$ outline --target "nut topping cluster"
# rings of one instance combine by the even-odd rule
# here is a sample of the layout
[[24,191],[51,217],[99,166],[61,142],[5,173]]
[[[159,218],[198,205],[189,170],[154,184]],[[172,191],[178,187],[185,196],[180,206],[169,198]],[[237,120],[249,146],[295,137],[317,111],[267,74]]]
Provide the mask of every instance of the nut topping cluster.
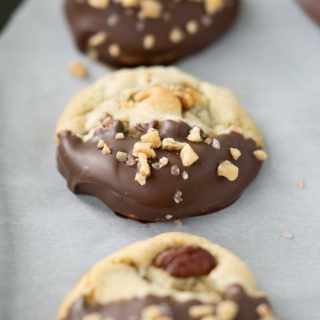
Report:
[[[134,180],[142,186],[146,184],[148,178],[152,173],[152,169],[159,170],[168,165],[170,160],[166,157],[161,157],[158,161],[154,161],[157,157],[156,149],[160,149],[177,152],[180,152],[180,158],[183,167],[190,167],[199,160],[199,156],[188,142],[177,141],[172,138],[168,137],[161,139],[158,130],[150,126],[146,133],[141,136],[140,141],[135,142],[131,154],[120,150],[116,151],[116,159],[120,162],[132,167],[137,166],[137,171]],[[215,152],[219,152],[219,150],[225,150],[218,139],[211,136],[204,135],[198,125],[190,129],[186,139],[193,143],[204,143],[216,150]],[[217,175],[227,179],[228,181],[233,182],[239,177],[239,167],[227,159],[219,163],[217,170]],[[174,164],[170,168],[171,175],[176,176],[181,176],[182,180],[189,180],[189,172],[180,169],[178,165]],[[139,101],[147,99],[153,96],[154,87],[147,90],[143,90],[134,95],[134,100]],[[98,142],[97,147],[103,154],[108,155],[112,153],[110,146],[104,141],[101,138]],[[228,150],[232,161],[239,161],[242,155],[242,151],[235,147],[230,147]],[[268,158],[265,151],[261,149],[256,149],[252,154],[257,160],[262,161]],[[177,189],[172,198],[177,205],[183,201],[183,192]],[[117,132],[114,137],[115,141],[125,139],[125,134],[122,132]],[[231,131],[241,135],[242,129],[234,125]],[[157,90],[164,89],[159,87]],[[146,131],[147,127],[143,130]]]

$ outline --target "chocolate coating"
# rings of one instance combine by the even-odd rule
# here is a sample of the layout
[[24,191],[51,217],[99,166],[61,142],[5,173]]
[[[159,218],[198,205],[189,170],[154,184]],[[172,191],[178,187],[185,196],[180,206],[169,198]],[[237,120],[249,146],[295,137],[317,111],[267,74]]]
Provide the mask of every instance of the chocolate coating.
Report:
[[200,247],[190,246],[186,246],[188,247],[171,248],[162,252],[156,257],[155,262],[155,266],[162,268],[171,275],[175,277],[186,278],[186,277],[206,275],[214,268],[216,267],[217,263],[216,259],[207,251]]
[[[194,305],[199,305],[202,303],[196,300],[192,300],[182,303],[176,302],[172,297],[158,297],[149,295],[142,299],[124,300],[106,304],[87,305],[85,297],[80,298],[73,303],[66,318],[62,320],[81,320],[86,315],[93,313],[99,314],[103,317],[111,317],[116,320],[127,320],[130,316],[139,319],[144,308],[151,305],[160,305],[164,310],[165,315],[169,316],[174,320],[194,320],[189,313],[189,308]],[[268,300],[262,297],[258,298],[249,297],[240,285],[234,285],[227,288],[226,295],[226,299],[233,301],[238,305],[238,312],[234,320],[257,320],[261,318],[256,311],[257,306],[263,303],[268,305]],[[227,292],[232,292],[231,294]]]
[[[244,189],[255,177],[259,171],[262,163],[253,156],[253,151],[258,148],[255,142],[250,139],[246,139],[240,134],[232,132],[231,134],[216,136],[221,145],[221,149],[216,149],[204,142],[196,143],[189,142],[186,138],[191,128],[186,123],[167,120],[158,124],[159,133],[161,138],[168,137],[184,142],[188,142],[200,158],[191,167],[183,167],[180,157],[179,152],[156,149],[157,158],[165,157],[169,158],[169,164],[159,170],[152,169],[152,173],[145,186],[140,186],[135,180],[136,166],[129,166],[116,160],[116,152],[121,151],[131,154],[134,143],[140,139],[128,135],[122,140],[114,139],[115,133],[124,131],[121,121],[113,121],[111,125],[105,128],[97,129],[93,138],[85,142],[68,132],[60,132],[57,156],[58,168],[67,181],[70,189],[76,193],[91,194],[99,198],[115,212],[124,216],[141,221],[150,221],[173,220],[191,216],[207,214],[221,209],[233,203],[241,194]],[[225,160],[229,160],[239,168],[239,177],[232,182],[217,174],[217,166]],[[103,139],[110,147],[113,152],[109,155],[104,155],[97,147],[98,139]],[[190,178],[184,180],[181,175],[171,175],[171,168],[174,164],[180,168],[180,173],[185,170]],[[238,148],[243,153],[236,162],[228,152],[231,147]],[[178,190],[182,192],[182,200],[179,204],[174,201],[174,195]]]
[[298,0],[301,5],[306,11],[316,22],[320,24],[320,1],[318,0]]
[[[227,0],[223,8],[212,14],[206,13],[203,2],[183,0],[179,1],[167,0],[158,0],[162,7],[161,15],[156,18],[139,18],[139,7],[124,8],[120,3],[110,0],[108,7],[102,10],[91,7],[86,1],[66,0],[65,7],[68,20],[78,48],[84,52],[88,52],[89,48],[88,42],[90,37],[100,32],[105,32],[107,36],[106,42],[94,47],[98,59],[109,64],[117,66],[130,66],[164,64],[168,64],[203,48],[216,39],[230,27],[235,19],[238,9],[238,0]],[[174,43],[169,36],[173,29],[177,27],[183,32],[183,40]],[[196,21],[197,29],[194,33],[188,32],[186,26],[191,21]],[[151,47],[146,48],[143,43],[146,35],[151,35],[153,40],[150,40]],[[115,54],[111,55],[109,49],[112,44],[119,46],[120,51]]]

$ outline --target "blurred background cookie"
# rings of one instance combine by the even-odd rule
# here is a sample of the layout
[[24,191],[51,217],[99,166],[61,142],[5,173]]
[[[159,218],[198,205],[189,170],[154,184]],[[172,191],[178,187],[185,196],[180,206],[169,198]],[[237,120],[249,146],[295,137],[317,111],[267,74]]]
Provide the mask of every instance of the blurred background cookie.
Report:
[[143,221],[155,221],[172,220],[209,213],[223,208],[234,202],[250,182],[254,179],[267,155],[262,149],[263,143],[261,134],[254,123],[229,90],[201,81],[173,67],[153,67],[122,70],[106,76],[77,95],[69,104],[58,123],[56,132],[58,147],[58,166],[72,192],[92,194],[101,199],[115,212],[124,216]]
[[84,276],[64,299],[57,320],[126,320],[131,319],[144,320],[274,320],[268,301],[265,294],[257,290],[254,277],[248,267],[237,257],[229,251],[203,238],[184,233],[166,233],[147,240],[135,243],[115,253],[97,264]]
[[320,24],[320,0],[297,0],[306,11],[314,20]]
[[189,0],[66,0],[65,5],[67,17],[69,22],[77,45],[80,50],[87,53],[92,57],[116,66],[129,66],[163,64],[167,64],[192,53],[206,46],[212,42],[228,29],[235,19],[238,9],[238,0],[199,0],[195,1]]

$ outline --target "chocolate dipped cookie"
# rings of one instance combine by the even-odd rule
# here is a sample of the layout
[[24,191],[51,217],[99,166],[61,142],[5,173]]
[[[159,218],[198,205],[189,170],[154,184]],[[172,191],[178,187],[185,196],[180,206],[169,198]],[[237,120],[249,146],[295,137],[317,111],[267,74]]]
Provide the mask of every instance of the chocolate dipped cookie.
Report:
[[165,233],[144,241],[137,242],[119,251],[104,259],[96,265],[86,274],[82,278],[65,298],[61,305],[57,320],[274,320],[269,303],[265,294],[257,290],[254,277],[249,269],[239,258],[229,251],[203,238],[184,233]]
[[129,66],[167,64],[201,49],[211,43],[229,28],[235,19],[238,9],[238,0],[120,0],[66,0],[65,5],[67,17],[78,48],[91,56],[109,64],[117,66]]
[[106,76],[81,92],[70,102],[58,123],[56,133],[58,167],[73,192],[91,194],[99,198],[117,214],[141,221],[165,221],[214,212],[233,203],[258,173],[267,156],[263,148],[262,136],[254,123],[229,90],[201,81],[173,67],[152,67],[123,70]]

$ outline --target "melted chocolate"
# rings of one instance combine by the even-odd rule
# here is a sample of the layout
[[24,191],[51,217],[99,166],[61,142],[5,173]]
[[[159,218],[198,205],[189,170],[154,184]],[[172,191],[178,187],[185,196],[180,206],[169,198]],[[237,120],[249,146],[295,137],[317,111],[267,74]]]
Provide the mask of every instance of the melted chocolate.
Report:
[[307,12],[314,20],[320,24],[320,1],[318,0],[299,0],[300,3]]
[[[139,9],[135,8],[126,9],[121,4],[111,1],[107,9],[103,10],[95,9],[88,5],[86,1],[66,0],[66,13],[77,45],[80,50],[84,52],[88,52],[88,39],[93,35],[99,32],[106,32],[107,36],[107,40],[102,44],[94,48],[98,54],[98,59],[110,64],[117,66],[129,66],[163,64],[167,64],[201,49],[213,41],[229,28],[237,15],[238,7],[238,0],[229,0],[223,9],[212,15],[206,14],[203,3],[198,3],[195,1],[184,0],[180,1],[166,0],[159,0],[163,7],[163,12],[169,13],[171,18],[168,21],[161,17],[154,19],[138,19],[137,16]],[[175,27],[179,27],[185,34],[184,38],[180,43],[176,44],[169,40],[169,33]],[[194,34],[188,34],[184,26],[191,20],[196,20],[200,29]],[[149,34],[153,35],[155,39],[155,44],[151,49],[145,50],[143,47],[143,38]],[[111,56],[109,52],[109,46],[113,43],[119,44],[121,51],[119,55],[115,57]],[[108,27],[107,21],[111,17],[117,17],[112,19],[118,23]]]
[[[192,300],[182,303],[176,302],[172,297],[158,297],[149,295],[142,299],[122,300],[117,302],[102,304],[88,305],[84,296],[75,301],[70,308],[67,317],[62,320],[81,320],[85,316],[92,313],[97,313],[104,317],[111,317],[116,320],[126,320],[130,317],[139,319],[144,308],[151,305],[160,305],[161,309],[164,310],[164,314],[170,317],[174,320],[194,320],[194,318],[190,317],[189,308],[194,305],[201,305],[202,303],[196,300]],[[264,303],[268,305],[268,302],[266,298],[252,298],[247,295],[241,286],[238,285],[234,285],[227,288],[227,295],[226,299],[233,301],[238,304],[238,312],[236,316],[233,320],[258,320],[260,318],[256,311],[257,305]],[[228,294],[229,290],[233,294]],[[215,307],[217,305],[211,304]]]
[[[93,138],[86,142],[68,132],[59,132],[59,143],[57,155],[58,168],[67,181],[70,189],[76,193],[91,194],[99,198],[115,212],[124,216],[143,221],[150,221],[173,220],[191,216],[207,214],[221,209],[233,203],[259,172],[262,162],[257,160],[252,154],[258,147],[253,140],[244,138],[241,134],[233,133],[214,137],[220,141],[221,149],[217,150],[204,142],[196,143],[189,142],[186,138],[191,128],[186,123],[167,120],[158,124],[160,138],[169,137],[179,141],[188,142],[199,156],[199,160],[189,167],[183,167],[180,157],[179,152],[156,149],[157,158],[165,157],[169,158],[169,164],[159,170],[151,168],[152,173],[144,186],[140,186],[135,180],[137,166],[129,166],[116,160],[116,152],[121,151],[131,154],[134,144],[139,139],[127,136],[122,140],[115,140],[114,135],[124,129],[120,121],[114,121],[109,127],[97,129]],[[233,182],[217,175],[217,166],[226,159],[239,167],[239,177]],[[109,155],[104,155],[97,147],[98,139],[103,139],[110,147],[113,152]],[[243,155],[236,161],[230,156],[229,147],[239,148]],[[177,190],[181,191],[183,201],[176,203],[173,198]],[[180,168],[180,175],[171,175],[171,168],[174,164]],[[190,178],[184,180],[181,174],[185,170]]]

